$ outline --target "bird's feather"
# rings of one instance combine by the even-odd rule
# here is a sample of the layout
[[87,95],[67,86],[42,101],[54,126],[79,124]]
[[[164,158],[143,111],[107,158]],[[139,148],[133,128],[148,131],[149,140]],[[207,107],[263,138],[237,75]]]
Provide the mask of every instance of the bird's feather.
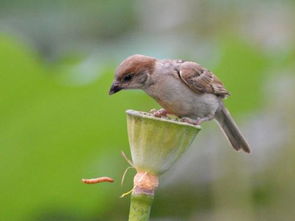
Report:
[[218,96],[225,97],[229,95],[229,93],[224,87],[221,81],[211,72],[200,65],[194,62],[191,62],[187,61],[185,62],[184,62],[179,65],[177,70],[180,78],[188,87],[196,93],[200,94],[205,93],[209,93],[214,94]]

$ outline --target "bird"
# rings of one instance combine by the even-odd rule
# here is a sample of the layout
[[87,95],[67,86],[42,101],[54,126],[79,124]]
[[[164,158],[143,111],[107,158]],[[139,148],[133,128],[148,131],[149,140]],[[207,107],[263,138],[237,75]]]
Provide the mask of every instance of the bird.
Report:
[[142,90],[158,102],[163,109],[152,112],[157,118],[171,114],[175,115],[183,121],[191,124],[198,125],[206,121],[215,119],[228,140],[234,149],[238,151],[242,150],[247,153],[250,153],[250,147],[228,110],[225,106],[223,100],[230,95],[229,91],[225,88],[222,82],[213,73],[196,62],[177,59],[157,59],[153,57],[137,54],[127,57],[121,62],[115,72],[114,80],[109,91],[109,96],[122,90],[133,89],[138,89]]

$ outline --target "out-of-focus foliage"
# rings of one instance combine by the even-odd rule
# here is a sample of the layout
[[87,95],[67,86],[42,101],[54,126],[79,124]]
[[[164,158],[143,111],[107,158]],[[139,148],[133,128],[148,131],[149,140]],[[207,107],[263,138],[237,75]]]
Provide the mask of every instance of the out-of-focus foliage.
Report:
[[[120,155],[121,150],[128,151],[125,116],[125,109],[148,110],[159,106],[150,98],[140,91],[125,91],[110,97],[108,93],[115,68],[121,59],[131,54],[140,53],[161,58],[165,57],[191,59],[199,62],[216,73],[233,95],[225,103],[235,116],[246,116],[240,125],[252,145],[253,153],[249,156],[234,152],[218,136],[217,129],[204,127],[199,139],[177,165],[162,179],[151,217],[164,220],[292,220],[292,206],[295,202],[294,177],[294,125],[294,74],[295,64],[294,41],[294,3],[290,1],[281,2],[269,1],[174,1],[89,1],[0,1],[0,217],[1,221],[28,220],[32,221],[87,220],[126,220],[129,203],[128,199],[119,199],[121,192],[128,191],[132,177],[129,173],[122,188],[119,184],[121,176],[128,165]],[[116,183],[91,186],[84,185],[79,181],[83,177],[91,177],[110,176],[115,178]]]
[[54,78],[54,73],[39,62],[37,57],[29,50],[16,42],[5,37],[1,36],[0,40],[1,106],[1,125],[0,129],[1,139],[1,220],[22,220],[36,209],[45,214],[47,210],[59,211],[64,209],[69,216],[79,215],[80,219],[96,212],[100,213],[116,200],[117,201],[121,191],[110,186],[100,188],[82,185],[79,180],[84,176],[111,175],[119,180],[125,166],[124,161],[120,156],[120,150],[127,149],[126,127],[124,111],[129,108],[135,108],[146,109],[151,100],[142,101],[142,94],[134,93],[123,93],[110,99],[107,93],[112,77],[112,69],[106,67],[96,82],[90,85],[75,87],[59,85]]

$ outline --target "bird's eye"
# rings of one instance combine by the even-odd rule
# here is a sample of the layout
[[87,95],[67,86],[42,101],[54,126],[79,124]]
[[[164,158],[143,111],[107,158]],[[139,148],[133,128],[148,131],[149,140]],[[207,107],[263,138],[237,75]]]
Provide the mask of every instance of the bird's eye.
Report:
[[123,79],[123,81],[130,81],[131,80],[133,76],[130,74],[126,75]]

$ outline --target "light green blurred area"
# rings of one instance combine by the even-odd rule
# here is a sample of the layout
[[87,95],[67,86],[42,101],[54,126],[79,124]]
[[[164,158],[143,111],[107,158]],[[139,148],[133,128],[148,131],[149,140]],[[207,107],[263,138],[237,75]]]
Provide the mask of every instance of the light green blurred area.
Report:
[[[132,175],[126,177],[127,182],[122,187],[118,184],[128,163],[120,156],[121,149],[129,154],[126,128],[125,109],[147,110],[160,107],[142,92],[136,91],[125,91],[110,97],[108,92],[116,65],[129,54],[142,53],[160,57],[177,57],[182,55],[186,58],[199,61],[218,75],[232,95],[225,103],[235,116],[253,116],[269,105],[271,93],[265,93],[266,82],[285,72],[294,76],[295,59],[294,46],[294,36],[288,36],[288,40],[281,42],[288,47],[268,48],[247,35],[238,27],[246,24],[242,17],[245,13],[242,1],[237,1],[229,8],[235,12],[230,15],[222,5],[230,5],[225,1],[221,3],[212,0],[207,4],[200,0],[195,7],[202,7],[212,13],[221,8],[218,13],[199,20],[189,11],[186,20],[182,20],[187,9],[180,9],[178,20],[170,16],[169,10],[175,10],[172,6],[167,7],[163,20],[159,20],[158,29],[150,27],[145,12],[150,16],[158,12],[156,2],[146,3],[139,1],[83,1],[31,1],[27,3],[16,1],[0,1],[0,191],[0,221],[29,220],[35,221],[84,220],[127,220],[129,199],[119,199],[120,195],[131,187]],[[217,164],[232,169],[224,176],[213,167],[218,178],[203,185],[195,186],[196,192],[190,195],[185,191],[185,185],[166,191],[161,190],[152,213],[152,217],[167,220],[228,220],[232,218],[242,220],[279,220],[291,220],[291,208],[282,202],[295,202],[293,187],[295,178],[289,168],[294,168],[294,139],[288,139],[287,146],[279,155],[278,159],[258,173],[249,175],[237,166],[245,159],[235,152],[226,152],[216,160]],[[80,178],[111,176],[117,181],[113,184],[101,184],[92,186],[81,184]],[[291,114],[295,106],[294,101],[285,100],[287,107],[283,115],[290,125],[277,130],[294,132],[294,118]],[[262,1],[258,3],[248,3],[254,8],[265,4],[272,8],[282,8],[282,4]],[[185,33],[195,36],[195,45],[185,41]],[[241,188],[237,187],[235,194],[226,192],[236,188],[230,181],[236,179]],[[182,25],[169,27],[169,21],[182,21]],[[286,1],[290,11],[295,8],[292,1]],[[188,0],[181,3],[190,6],[195,4]],[[211,46],[202,49],[202,44]],[[196,170],[201,166],[196,162]],[[162,7],[164,0],[157,6]],[[265,23],[272,27],[273,23]],[[280,97],[283,101],[288,97]],[[214,21],[207,19],[212,16]],[[179,39],[176,43],[172,38]],[[170,4],[177,4],[174,0]],[[278,175],[273,174],[274,169]]]
[[64,206],[85,215],[93,213],[94,208],[102,212],[113,200],[118,200],[119,190],[115,191],[109,186],[98,188],[81,185],[80,180],[83,176],[88,177],[102,175],[111,175],[119,180],[125,165],[119,153],[128,147],[125,129],[126,128],[124,109],[135,107],[145,109],[151,101],[136,93],[122,94],[110,99],[107,92],[112,78],[111,70],[106,68],[97,81],[90,85],[77,87],[60,86],[54,79],[54,74],[39,61],[36,55],[19,43],[2,36],[0,40],[1,78],[1,178],[1,217],[5,220],[17,220],[22,218],[31,211],[35,209],[45,210],[51,207],[57,209]]

